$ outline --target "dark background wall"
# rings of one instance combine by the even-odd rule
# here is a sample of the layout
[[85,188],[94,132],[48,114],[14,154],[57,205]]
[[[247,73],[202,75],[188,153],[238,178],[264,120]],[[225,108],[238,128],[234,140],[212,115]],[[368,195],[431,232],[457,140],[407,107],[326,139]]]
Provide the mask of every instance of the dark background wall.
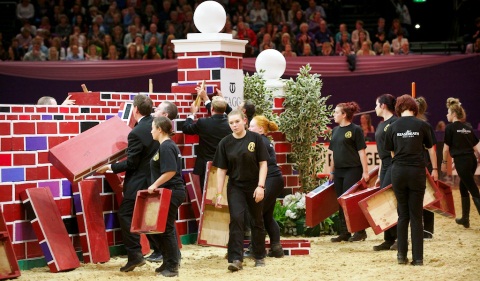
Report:
[[[374,110],[376,97],[384,93],[389,93],[396,96],[404,94],[410,94],[412,81],[416,83],[416,95],[425,97],[429,105],[428,112],[429,122],[434,126],[440,120],[446,121],[446,111],[445,102],[448,97],[459,97],[467,112],[467,118],[476,129],[480,119],[480,112],[477,108],[480,104],[480,56],[472,56],[467,59],[456,60],[430,67],[406,71],[372,75],[325,77],[321,76],[323,83],[322,96],[331,95],[328,103],[334,105],[341,102],[350,101],[356,101],[363,111]],[[165,73],[131,78],[97,80],[93,81],[44,80],[10,76],[6,74],[0,75],[0,104],[33,104],[43,95],[54,96],[60,104],[66,97],[68,92],[82,92],[80,84],[85,83],[90,90],[95,91],[138,92],[148,92],[148,79],[154,79],[154,92],[170,92],[171,83],[178,82],[176,69]],[[380,120],[372,113],[374,126]],[[353,121],[359,123],[358,117]],[[73,70],[72,76],[76,75]]]

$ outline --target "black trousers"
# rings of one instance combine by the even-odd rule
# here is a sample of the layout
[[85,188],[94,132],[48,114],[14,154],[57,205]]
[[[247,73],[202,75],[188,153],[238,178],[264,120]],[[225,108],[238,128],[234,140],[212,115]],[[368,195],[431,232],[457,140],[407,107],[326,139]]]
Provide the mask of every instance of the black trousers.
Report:
[[118,213],[118,217],[122,235],[123,242],[126,250],[129,261],[137,260],[143,257],[141,250],[140,237],[138,234],[132,233],[130,231],[133,213],[134,208],[135,204],[135,200],[129,199],[124,198],[121,203],[119,209]]
[[173,189],[168,213],[165,232],[163,233],[152,236],[157,239],[157,244],[158,244],[163,255],[163,261],[167,268],[168,269],[174,269],[178,268],[180,257],[180,252],[176,235],[175,226],[175,222],[178,216],[178,210],[180,205],[184,202],[186,197],[186,193],[184,188],[180,188],[176,189]]
[[281,195],[284,188],[284,184],[283,175],[272,177],[267,177],[265,185],[265,195],[263,209],[263,218],[266,231],[269,236],[271,244],[280,242],[280,229],[278,223],[274,219],[273,215],[276,202],[276,199]]
[[398,222],[397,227],[398,255],[403,257],[407,257],[408,245],[408,228],[409,222],[411,227],[412,255],[413,260],[423,260],[423,202],[426,186],[426,176],[425,167],[408,166],[400,165],[393,163],[392,168],[392,182],[393,188],[397,201]]
[[[380,186],[382,189],[386,187],[392,183],[391,173],[392,167],[392,165],[391,158],[384,158],[386,159],[382,159],[379,176],[380,178]],[[394,243],[397,238],[397,227],[396,225],[384,231],[384,240],[390,242],[390,243]]]
[[256,203],[253,195],[256,185],[249,188],[241,188],[229,182],[227,193],[230,217],[229,230],[228,253],[228,262],[230,263],[236,260],[243,261],[244,236],[245,220],[244,222],[245,212],[248,209],[255,225],[252,229],[252,248],[254,259],[263,259],[266,253],[265,248],[265,230],[263,218],[263,208],[264,200]]
[[473,153],[467,155],[463,155],[455,157],[454,160],[456,170],[460,178],[460,189],[461,197],[469,197],[469,192],[472,197],[480,198],[479,190],[476,183],[474,179],[474,174],[476,170],[477,166],[477,161]]
[[[363,169],[360,165],[359,167],[345,168],[335,168],[334,183],[335,191],[338,198],[346,191],[362,178]],[[340,233],[340,234],[344,234],[348,233],[344,214],[343,210],[340,205],[339,208]]]

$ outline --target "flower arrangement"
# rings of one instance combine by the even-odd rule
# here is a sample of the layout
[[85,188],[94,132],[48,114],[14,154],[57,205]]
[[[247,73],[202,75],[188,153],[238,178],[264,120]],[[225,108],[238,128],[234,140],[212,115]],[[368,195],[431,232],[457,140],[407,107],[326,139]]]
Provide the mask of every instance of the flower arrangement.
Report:
[[283,202],[277,200],[274,211],[274,219],[278,222],[282,235],[291,235],[295,236],[300,235],[304,235],[309,237],[313,237],[323,235],[333,235],[338,232],[338,212],[327,218],[317,226],[310,228],[305,225],[306,210],[305,193],[296,192],[295,194],[291,194],[284,197]]
[[304,233],[305,225],[305,213],[306,209],[305,200],[305,193],[296,192],[298,193],[288,195],[284,197],[283,202],[277,201],[275,206],[274,213],[274,219],[278,222],[280,227],[284,234],[291,235],[301,235]]

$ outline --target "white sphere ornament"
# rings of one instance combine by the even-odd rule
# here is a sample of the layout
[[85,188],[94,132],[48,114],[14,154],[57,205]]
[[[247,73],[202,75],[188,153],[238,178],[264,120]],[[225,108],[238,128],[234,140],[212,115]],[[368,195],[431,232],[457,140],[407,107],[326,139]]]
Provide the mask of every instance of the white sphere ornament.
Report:
[[285,58],[279,51],[272,49],[268,49],[263,51],[258,55],[255,63],[256,71],[260,73],[260,69],[265,71],[262,77],[266,80],[271,79],[277,79],[281,77],[284,73],[286,68],[286,62]]
[[219,33],[223,28],[225,24],[226,20],[226,13],[222,5],[217,2],[213,1],[206,1],[198,5],[194,13],[194,23],[198,30],[202,33]]

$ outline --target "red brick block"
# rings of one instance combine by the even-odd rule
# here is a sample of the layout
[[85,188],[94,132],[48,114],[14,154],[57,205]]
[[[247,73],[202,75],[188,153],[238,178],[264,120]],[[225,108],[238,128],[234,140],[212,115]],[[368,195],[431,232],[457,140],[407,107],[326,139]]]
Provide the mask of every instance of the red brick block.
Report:
[[199,136],[197,135],[184,135],[185,143],[186,144],[194,144],[199,143]]
[[[30,165],[35,165],[36,163],[36,153],[17,153],[13,154],[13,162],[15,166]],[[1,161],[1,155],[0,157],[0,163]]]
[[189,156],[193,156],[193,146],[191,145],[179,145],[179,148],[181,152],[181,155],[184,157]]
[[44,151],[46,152],[37,152],[37,163],[40,164],[44,164],[51,163],[48,160],[48,152]]
[[13,134],[19,135],[24,134],[34,134],[36,133],[35,128],[35,123],[31,122],[14,122],[13,125]]
[[187,93],[191,94],[196,93],[195,88],[198,86],[194,85],[179,85],[175,86],[172,86],[171,89],[172,93]]
[[0,203],[5,202],[9,202],[14,200],[13,191],[13,185],[11,184],[0,184]]
[[29,188],[35,188],[37,187],[37,183],[18,183],[20,184],[15,184],[14,189],[14,200],[17,201],[21,200],[20,195],[23,191]]
[[225,59],[226,63],[225,67],[227,68],[234,69],[239,69],[239,59],[235,58],[227,58]]
[[184,158],[185,165],[184,169],[193,169],[195,165],[196,158]]
[[128,133],[132,130],[118,117],[116,116],[56,146],[49,150],[49,161],[56,167],[72,182],[77,182],[87,176],[95,172],[95,168],[104,163],[111,163],[125,156],[127,145],[127,141]]
[[290,251],[290,255],[309,255],[310,251],[309,249],[291,249]]
[[58,107],[48,107],[47,110],[48,113],[58,113],[59,109]]
[[290,187],[294,187],[299,185],[299,180],[298,176],[287,176],[286,185],[286,186]]
[[[177,73],[177,78],[179,82],[181,82],[185,81],[186,75],[186,71],[180,71],[180,69]],[[173,93],[173,90],[172,91]]]
[[6,222],[12,222],[18,220],[23,220],[25,215],[25,210],[21,204],[19,203],[9,203],[11,204],[5,203],[7,204],[3,204],[3,215]]
[[291,145],[292,144],[284,142],[286,143],[275,143],[275,149],[276,153],[287,153],[291,152]]
[[276,154],[276,158],[277,164],[283,164],[287,163],[287,159],[286,154]]
[[178,214],[178,219],[181,220],[185,220],[190,219],[194,217],[194,212],[192,208],[191,204],[183,204],[179,207]]
[[25,138],[23,137],[12,137],[12,146],[11,150],[14,151],[24,151],[25,149]]
[[38,258],[43,256],[42,249],[41,250],[39,243],[38,245],[38,241],[31,241],[25,243],[26,247],[26,257],[27,259],[34,258]]
[[0,138],[0,150],[3,151],[11,151],[12,149],[12,139],[9,137],[5,137],[7,138]]
[[9,122],[0,122],[0,135],[11,135],[11,128],[10,124],[12,124]]
[[[48,139],[48,148],[50,149],[61,143],[62,143],[68,140],[70,138],[67,136],[49,136]],[[48,157],[48,152],[47,155]]]
[[21,260],[26,259],[26,244],[24,243],[19,243],[15,244],[12,244],[15,254],[18,260]]
[[203,57],[207,56],[211,56],[211,52],[190,52],[186,53],[186,56],[205,56]]
[[79,134],[80,130],[80,126],[79,122],[60,122],[59,125],[59,133],[62,134]]
[[178,69],[196,69],[197,67],[197,59],[195,58],[179,58],[178,61]]
[[59,179],[64,178],[67,176],[65,175],[55,167],[53,166],[49,166],[49,179]]
[[283,97],[275,97],[274,100],[274,107],[277,108],[283,108],[283,103],[285,100],[285,98]]
[[71,270],[80,266],[80,264],[69,236],[65,228],[61,217],[52,195],[48,188],[32,188],[24,191],[21,195],[22,200],[25,205],[29,203],[36,217],[34,222],[38,222],[42,233],[36,233],[38,237],[44,236],[46,240],[38,241],[51,272],[55,272]]
[[187,234],[188,234],[187,227],[188,229],[187,222],[185,221],[176,221],[175,225],[177,233],[180,236]]
[[57,122],[37,122],[37,134],[57,134]]
[[22,113],[24,112],[23,107],[13,106],[11,108],[11,112],[14,113]]
[[187,72],[187,81],[196,81],[207,80],[211,80],[210,70],[192,70]]
[[69,216],[73,215],[72,210],[72,202],[71,198],[64,198],[56,200],[55,201],[55,202],[62,217],[65,216]]
[[0,154],[0,166],[11,166],[12,164],[12,157],[11,153],[7,153],[9,154]]

